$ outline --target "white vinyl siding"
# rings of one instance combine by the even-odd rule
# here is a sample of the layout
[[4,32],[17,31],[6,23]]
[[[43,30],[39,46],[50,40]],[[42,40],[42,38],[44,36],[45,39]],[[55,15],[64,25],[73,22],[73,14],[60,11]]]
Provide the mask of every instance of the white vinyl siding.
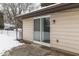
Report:
[[[52,14],[51,21],[52,22],[53,19],[57,21],[56,22],[55,24],[51,23],[51,42],[51,46],[57,48],[62,49],[73,52],[78,53],[79,53],[79,10],[78,12],[79,8],[75,9],[72,9],[60,12]],[[57,40],[59,40],[58,44],[57,41]]]

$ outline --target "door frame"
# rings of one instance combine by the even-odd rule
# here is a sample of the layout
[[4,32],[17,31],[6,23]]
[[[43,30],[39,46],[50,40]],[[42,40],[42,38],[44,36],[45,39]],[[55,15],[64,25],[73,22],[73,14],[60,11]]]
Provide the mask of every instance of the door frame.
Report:
[[[49,17],[50,18],[51,16],[50,15],[44,15],[44,16],[33,17],[33,41],[34,43],[41,44],[41,45],[44,45],[50,47],[50,44],[51,42],[50,43],[46,43],[41,41],[41,32],[40,32],[40,42],[39,41],[36,41],[34,40],[34,19],[38,19],[39,18],[41,19],[41,18]],[[41,27],[40,27],[40,31],[41,31]],[[42,25],[40,24],[40,26]],[[50,19],[49,20],[50,21]],[[41,22],[41,21],[40,22]],[[51,40],[50,41],[51,41]]]

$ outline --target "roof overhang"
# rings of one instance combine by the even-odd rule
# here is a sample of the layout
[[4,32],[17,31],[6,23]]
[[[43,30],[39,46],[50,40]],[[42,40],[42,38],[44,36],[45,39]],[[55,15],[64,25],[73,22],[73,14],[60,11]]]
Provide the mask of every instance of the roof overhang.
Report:
[[32,12],[21,15],[16,16],[16,18],[24,19],[27,18],[39,16],[44,15],[49,13],[53,13],[57,12],[68,9],[75,8],[79,7],[79,3],[59,3],[61,4],[57,4],[46,7]]

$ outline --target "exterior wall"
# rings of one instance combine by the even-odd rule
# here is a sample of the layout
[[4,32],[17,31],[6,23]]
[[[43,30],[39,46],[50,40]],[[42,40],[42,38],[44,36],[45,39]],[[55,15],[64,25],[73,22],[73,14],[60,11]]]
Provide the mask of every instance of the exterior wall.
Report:
[[[72,9],[59,12],[51,14],[49,15],[51,15],[50,22],[50,40],[51,44],[50,42],[51,47],[53,47],[65,50],[77,53],[79,53],[79,8],[74,8],[76,9]],[[23,20],[23,38],[24,40],[28,40],[32,41],[33,37],[33,18],[30,18]],[[53,20],[57,20],[56,21],[54,25]]]
[[[52,14],[51,20],[51,26],[50,24],[51,29],[51,33],[50,31],[51,37],[50,35],[51,43],[51,47],[53,47],[66,50],[69,51],[77,53],[79,53],[79,8],[75,8],[77,9],[64,10],[66,11],[59,12]],[[56,22],[54,25],[52,20],[56,20]],[[57,42],[58,41],[60,42]]]
[[32,41],[33,39],[33,22],[32,18],[27,18],[29,19],[24,19],[23,22],[23,39],[26,40]]

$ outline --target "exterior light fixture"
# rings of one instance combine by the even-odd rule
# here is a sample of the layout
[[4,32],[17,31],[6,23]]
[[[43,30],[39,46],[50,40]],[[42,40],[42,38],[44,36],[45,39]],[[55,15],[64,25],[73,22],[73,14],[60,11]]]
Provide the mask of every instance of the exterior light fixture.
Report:
[[56,20],[53,20],[53,24],[55,24]]

